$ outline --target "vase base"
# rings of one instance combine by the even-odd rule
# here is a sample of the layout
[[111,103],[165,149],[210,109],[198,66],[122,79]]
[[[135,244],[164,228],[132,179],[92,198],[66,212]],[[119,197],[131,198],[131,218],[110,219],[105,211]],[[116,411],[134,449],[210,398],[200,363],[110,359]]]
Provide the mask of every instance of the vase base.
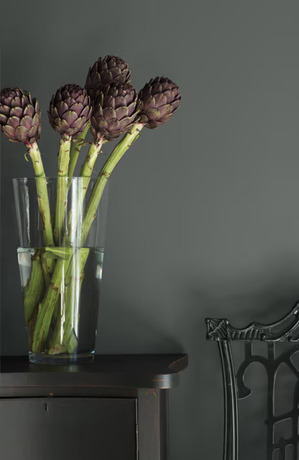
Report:
[[29,362],[35,364],[46,364],[55,365],[62,364],[64,365],[77,363],[82,364],[94,361],[94,350],[93,352],[83,353],[77,353],[69,354],[65,353],[54,355],[50,355],[46,353],[33,353],[29,352]]

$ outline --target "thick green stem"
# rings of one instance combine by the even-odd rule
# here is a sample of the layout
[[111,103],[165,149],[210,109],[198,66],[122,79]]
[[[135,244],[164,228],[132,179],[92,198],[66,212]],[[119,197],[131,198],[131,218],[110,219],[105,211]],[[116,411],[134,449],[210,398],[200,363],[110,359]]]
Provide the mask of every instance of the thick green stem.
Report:
[[[80,252],[79,265],[77,272],[72,275],[69,288],[67,293],[66,304],[66,314],[65,333],[63,343],[66,346],[69,353],[75,353],[75,348],[78,344],[79,320],[79,306],[82,284],[84,277],[84,273],[85,267],[89,254],[89,248],[81,248]],[[72,307],[76,305],[76,309]]]
[[68,261],[62,259],[58,259],[56,263],[54,271],[51,282],[49,286],[43,299],[38,308],[38,312],[33,334],[32,343],[32,352],[39,352],[45,349],[45,345],[47,340],[52,317],[55,308],[61,291],[62,286],[62,282],[64,278],[64,273],[66,272]]
[[81,149],[84,143],[85,138],[88,132],[90,126],[90,122],[88,124],[82,133],[81,133],[74,138],[73,137],[70,153],[70,160],[69,164],[68,173],[69,181],[71,181],[72,176],[73,178],[74,173],[77,163]]
[[101,148],[103,144],[103,139],[99,139],[101,140],[96,142],[95,141],[92,143],[90,147],[80,172],[80,177],[85,177],[90,178],[92,174],[95,164],[95,163],[100,152]]
[[25,321],[27,325],[31,318],[35,308],[40,301],[43,295],[45,286],[42,268],[41,265],[41,256],[40,251],[41,250],[37,249],[32,257],[31,273],[30,278],[27,285],[24,289],[24,311]]
[[50,212],[48,193],[47,186],[47,181],[44,170],[42,160],[38,146],[36,142],[32,144],[27,144],[28,149],[32,162],[34,170],[35,176],[38,203],[42,226],[44,241],[45,246],[54,246],[54,242],[52,228]]
[[66,293],[65,303],[66,307],[65,328],[64,336],[63,340],[63,344],[67,345],[72,329],[78,338],[79,324],[78,325],[79,317],[79,305],[82,282],[84,278],[84,270],[86,262],[90,252],[89,248],[81,248],[78,255],[74,256],[71,263],[72,266],[71,275]]
[[56,244],[58,247],[62,239],[62,234],[64,227],[64,223],[67,201],[67,194],[68,190],[67,181],[69,163],[70,159],[70,155],[71,137],[69,136],[66,138],[62,137],[60,141],[60,146],[58,158],[57,183],[56,207],[55,218],[54,236]]
[[67,351],[68,353],[76,351],[70,347],[76,343],[76,340],[70,340],[72,332],[74,332],[76,338],[78,336],[79,320],[79,305],[82,283],[84,276],[84,269],[89,253],[89,248],[80,248],[74,252],[73,256],[68,268],[64,285],[65,289],[64,290],[63,307],[55,327],[53,334],[51,346],[48,354],[55,354]]
[[[26,144],[30,156],[32,161],[35,177],[38,204],[42,228],[44,243],[45,246],[54,246],[54,242],[51,219],[47,183],[46,177],[40,152],[36,142],[32,144]],[[43,269],[45,278],[51,279],[54,268],[55,262],[54,260],[51,260],[43,262]],[[30,294],[30,304],[34,302],[33,298],[34,292],[29,285],[27,290]],[[36,300],[35,304],[37,305],[40,300],[39,297],[39,292],[37,288],[36,293]],[[26,298],[27,294],[25,294],[24,302],[26,305]],[[42,268],[36,266],[35,269],[42,269]],[[33,280],[35,280],[34,276]]]
[[[74,241],[80,239],[80,235],[77,234],[77,226],[76,224],[81,214],[85,196],[88,188],[93,170],[98,156],[100,152],[101,148],[103,144],[102,138],[99,142],[95,142],[91,144],[89,151],[83,164],[81,170],[80,177],[82,177],[83,184],[81,192],[78,197],[78,203],[73,203],[72,207],[69,211],[68,216],[67,229],[67,233],[64,238],[63,245],[69,246],[71,241]],[[74,210],[76,212],[74,215]]]
[[92,224],[96,216],[97,209],[107,182],[112,172],[117,164],[128,149],[138,138],[140,136],[140,132],[145,125],[137,122],[116,146],[111,154],[103,166],[99,174],[93,189],[93,191],[86,210],[84,218],[82,230],[81,244],[83,247]]
[[[53,333],[49,347],[48,354],[58,354],[66,351],[66,347],[62,345],[62,340],[64,331],[64,327],[66,311],[65,299],[68,286],[70,282],[72,271],[71,273],[72,265],[70,262],[70,258],[78,252],[75,248],[75,252],[72,248],[63,248],[71,251],[67,266],[65,268],[61,284],[61,291],[60,295],[57,299],[52,318]],[[54,322],[54,316],[56,317]]]
[[[48,246],[54,246],[54,242],[51,219],[46,177],[40,152],[36,142],[32,144],[27,143],[28,152],[32,161],[35,177],[38,204],[42,228],[43,234],[44,244]],[[45,287],[44,276],[50,280],[54,269],[55,262],[54,260],[46,261],[42,264],[40,258],[40,252],[36,251],[32,261],[31,275],[27,286],[24,292],[24,313],[26,323],[31,325],[29,329],[33,329],[31,323],[34,324],[32,318],[34,311],[41,300],[44,288]]]

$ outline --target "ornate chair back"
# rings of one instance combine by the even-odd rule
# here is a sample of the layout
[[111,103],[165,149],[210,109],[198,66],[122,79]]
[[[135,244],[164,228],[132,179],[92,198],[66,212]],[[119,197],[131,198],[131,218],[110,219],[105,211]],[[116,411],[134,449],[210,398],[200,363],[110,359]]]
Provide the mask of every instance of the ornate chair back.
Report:
[[222,368],[224,395],[224,437],[223,460],[299,460],[299,455],[299,302],[288,314],[278,321],[272,324],[265,325],[253,322],[244,328],[234,328],[227,319],[206,318],[207,334],[207,339],[218,343]]

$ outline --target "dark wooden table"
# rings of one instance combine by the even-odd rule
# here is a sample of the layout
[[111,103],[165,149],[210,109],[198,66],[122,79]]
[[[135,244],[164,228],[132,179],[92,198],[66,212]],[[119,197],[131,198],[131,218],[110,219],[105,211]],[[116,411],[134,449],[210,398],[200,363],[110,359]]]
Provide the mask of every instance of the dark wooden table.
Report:
[[0,390],[0,458],[7,460],[69,460],[100,458],[104,460],[168,460],[167,418],[168,406],[168,390],[179,384],[179,374],[187,367],[188,359],[186,354],[169,354],[167,355],[96,355],[93,363],[54,366],[50,365],[30,364],[27,357],[1,357]]

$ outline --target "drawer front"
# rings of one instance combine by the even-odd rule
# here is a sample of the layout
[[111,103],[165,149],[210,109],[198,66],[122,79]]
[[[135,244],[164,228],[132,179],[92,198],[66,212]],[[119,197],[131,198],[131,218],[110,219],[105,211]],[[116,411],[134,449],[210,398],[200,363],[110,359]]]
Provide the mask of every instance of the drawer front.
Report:
[[136,399],[132,398],[29,398],[19,399],[0,399],[0,458],[7,460],[87,460],[91,459],[108,460],[136,460]]

